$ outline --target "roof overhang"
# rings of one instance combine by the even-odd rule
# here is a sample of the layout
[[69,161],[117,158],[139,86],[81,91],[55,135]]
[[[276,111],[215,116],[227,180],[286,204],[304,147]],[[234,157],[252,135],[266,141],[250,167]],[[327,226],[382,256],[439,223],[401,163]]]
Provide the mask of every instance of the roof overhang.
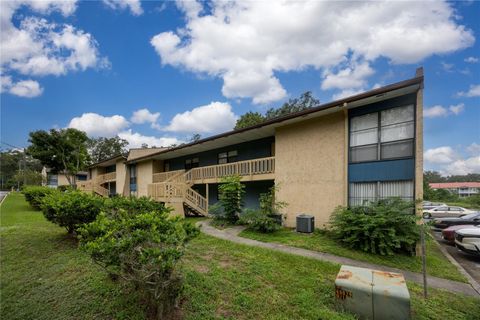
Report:
[[126,160],[126,157],[122,155],[117,155],[115,156],[110,158],[93,164],[87,167],[88,169],[96,167],[107,167],[115,164],[120,160]]
[[409,94],[418,91],[423,85],[423,75],[417,77],[373,90],[353,96],[338,100],[309,109],[277,118],[246,128],[231,131],[203,139],[199,141],[170,148],[148,156],[137,158],[127,163],[134,163],[149,160],[164,160],[202,152],[227,146],[274,136],[276,128],[320,117],[347,109],[351,109]]

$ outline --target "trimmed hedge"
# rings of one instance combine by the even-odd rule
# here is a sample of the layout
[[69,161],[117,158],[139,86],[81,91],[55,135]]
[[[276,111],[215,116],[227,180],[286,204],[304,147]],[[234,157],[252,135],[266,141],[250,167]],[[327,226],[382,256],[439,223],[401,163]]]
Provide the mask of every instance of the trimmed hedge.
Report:
[[36,209],[40,209],[43,199],[48,195],[59,193],[56,189],[51,188],[43,186],[25,186],[22,191],[25,196],[26,199],[32,207]]
[[74,233],[82,224],[94,221],[103,208],[104,204],[104,199],[97,196],[79,191],[70,191],[68,192],[58,192],[47,195],[42,202],[41,208],[46,219],[58,225],[66,228],[68,233]]

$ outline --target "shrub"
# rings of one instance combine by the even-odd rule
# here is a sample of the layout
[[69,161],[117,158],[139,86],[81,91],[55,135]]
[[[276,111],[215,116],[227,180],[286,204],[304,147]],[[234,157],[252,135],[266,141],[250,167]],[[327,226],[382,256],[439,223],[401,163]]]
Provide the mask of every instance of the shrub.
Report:
[[106,200],[104,206],[106,212],[111,215],[115,215],[121,210],[125,211],[130,214],[135,214],[144,212],[159,211],[164,211],[164,206],[159,202],[155,201],[150,198],[146,197],[128,197],[116,196]]
[[240,218],[239,223],[247,225],[250,229],[261,232],[266,233],[275,232],[281,228],[281,224],[279,224],[275,218],[266,214],[262,210],[254,209],[246,209]]
[[348,208],[344,207],[338,207],[333,214],[330,221],[334,237],[338,239],[341,243],[351,248],[382,255],[392,255],[396,252],[400,251],[413,253],[416,241],[419,239],[419,227],[417,224],[417,218],[413,213],[413,203],[400,200],[392,197],[392,199],[383,200],[373,203],[369,206],[361,206]]
[[161,318],[170,312],[175,305],[182,288],[182,279],[175,267],[179,259],[183,256],[186,243],[198,234],[199,230],[190,223],[179,217],[169,217],[169,209],[163,208],[159,211],[141,212],[133,215],[124,210],[119,210],[114,213],[105,212],[100,214],[95,221],[85,225],[79,230],[81,248],[91,255],[92,259],[107,270],[110,274],[118,276],[122,280],[131,285],[144,297],[148,304],[150,310],[157,318]]
[[221,183],[219,186],[219,202],[223,209],[224,216],[229,222],[233,223],[238,222],[239,214],[242,210],[243,204],[243,196],[245,193],[245,187],[240,181],[242,177],[235,175],[223,178]]
[[240,218],[239,223],[247,225],[251,229],[265,233],[275,232],[281,228],[281,222],[283,217],[280,213],[281,209],[287,206],[287,202],[282,202],[276,201],[275,193],[279,188],[273,185],[268,192],[260,194],[259,198],[260,208],[259,210],[247,209]]
[[94,221],[97,215],[99,214],[103,207],[104,199],[97,196],[78,191],[71,191],[63,193],[57,192],[45,197],[41,206],[43,213],[46,219],[60,226],[65,227],[70,234],[76,232],[77,230],[82,224]]
[[58,191],[54,189],[48,187],[40,186],[25,186],[22,191],[24,194],[27,201],[30,205],[36,209],[40,209],[43,200],[46,196],[51,194],[58,193]]

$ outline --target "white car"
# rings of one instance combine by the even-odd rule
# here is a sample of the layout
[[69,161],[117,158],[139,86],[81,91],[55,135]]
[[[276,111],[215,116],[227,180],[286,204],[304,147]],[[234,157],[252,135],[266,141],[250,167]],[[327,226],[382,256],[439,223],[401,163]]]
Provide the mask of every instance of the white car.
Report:
[[456,206],[441,206],[432,209],[426,210],[423,211],[423,216],[426,218],[432,218],[453,217],[460,217],[464,215],[476,212],[476,211],[471,210]]
[[473,227],[460,229],[455,232],[455,244],[459,249],[463,251],[480,257],[480,227],[477,226]]

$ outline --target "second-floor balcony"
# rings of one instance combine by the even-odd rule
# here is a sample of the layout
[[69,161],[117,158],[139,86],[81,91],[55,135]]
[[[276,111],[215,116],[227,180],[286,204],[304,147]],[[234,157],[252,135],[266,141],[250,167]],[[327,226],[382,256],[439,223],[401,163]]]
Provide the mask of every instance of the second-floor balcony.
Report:
[[269,157],[265,158],[261,158],[216,165],[198,167],[188,170],[180,170],[158,173],[153,174],[153,183],[157,183],[174,180],[193,184],[208,183],[220,183],[222,178],[233,175],[239,175],[243,181],[273,180],[275,171],[275,157]]

